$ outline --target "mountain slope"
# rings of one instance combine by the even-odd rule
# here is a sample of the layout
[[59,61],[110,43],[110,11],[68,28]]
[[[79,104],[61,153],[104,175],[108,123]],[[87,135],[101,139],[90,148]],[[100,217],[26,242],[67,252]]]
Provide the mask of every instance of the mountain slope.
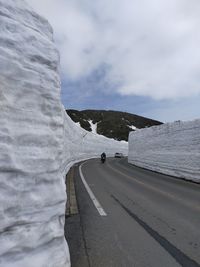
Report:
[[138,129],[162,124],[161,122],[140,116],[124,112],[116,111],[108,110],[110,111],[100,110],[84,110],[80,111],[72,109],[65,110],[73,121],[80,124],[81,127],[89,131],[95,132],[99,134],[103,135],[109,138],[113,138],[117,140],[128,140],[128,136],[129,132]]

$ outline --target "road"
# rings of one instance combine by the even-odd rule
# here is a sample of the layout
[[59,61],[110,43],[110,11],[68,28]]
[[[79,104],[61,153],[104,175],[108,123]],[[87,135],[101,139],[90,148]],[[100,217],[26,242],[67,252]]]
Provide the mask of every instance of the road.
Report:
[[[157,267],[173,267],[177,266],[194,267],[200,266],[200,185],[153,172],[136,167],[127,163],[127,158],[120,159],[108,158],[105,164],[101,164],[98,159],[92,159],[74,167],[74,180],[79,213],[76,215],[66,218],[65,230],[70,250],[71,256],[72,267],[144,267],[148,266]],[[80,175],[81,168],[83,178],[93,193],[100,205],[100,212],[95,206],[85,187]],[[102,209],[106,214],[101,214]]]

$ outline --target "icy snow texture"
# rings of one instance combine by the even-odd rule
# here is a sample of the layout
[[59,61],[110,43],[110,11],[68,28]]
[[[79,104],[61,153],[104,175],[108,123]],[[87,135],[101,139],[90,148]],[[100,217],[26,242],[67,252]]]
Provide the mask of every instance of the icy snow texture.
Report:
[[158,126],[154,126],[150,128],[138,130],[135,132],[131,132],[129,136],[129,151],[128,158],[129,162],[138,166],[170,175],[200,182],[200,120],[195,120],[190,122],[181,122],[179,121]]
[[65,267],[70,265],[68,249],[64,236],[64,214],[66,198],[64,177],[72,163],[82,159],[96,156],[103,150],[114,154],[116,146],[126,150],[126,143],[120,143],[88,133],[73,123],[66,114],[60,102],[60,80],[58,72],[59,57],[52,38],[52,29],[46,20],[39,16],[22,0],[0,0],[0,104],[1,108],[0,117],[0,236],[0,267]]

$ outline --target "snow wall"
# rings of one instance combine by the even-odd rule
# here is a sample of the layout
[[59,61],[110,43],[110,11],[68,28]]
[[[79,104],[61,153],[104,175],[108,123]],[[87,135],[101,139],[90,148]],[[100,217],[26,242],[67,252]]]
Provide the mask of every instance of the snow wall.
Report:
[[74,124],[66,114],[60,100],[60,80],[58,72],[59,56],[53,41],[51,28],[47,21],[38,15],[22,0],[0,0],[0,118],[0,242],[0,267],[65,267],[70,266],[68,247],[64,237],[64,215],[66,199],[64,177],[70,166],[74,163],[83,159],[98,156],[104,150],[109,154],[120,151],[126,154],[127,144],[102,137],[89,133]]
[[128,161],[135,165],[155,171],[170,175],[200,182],[200,119],[188,122],[182,122],[178,121],[173,123],[169,123],[158,126],[154,126],[150,128],[138,130],[129,134],[129,146]]

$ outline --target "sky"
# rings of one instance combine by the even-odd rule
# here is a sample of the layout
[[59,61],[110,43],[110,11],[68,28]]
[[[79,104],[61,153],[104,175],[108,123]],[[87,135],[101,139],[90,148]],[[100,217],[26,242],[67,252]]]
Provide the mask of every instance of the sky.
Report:
[[32,5],[36,11],[48,19],[53,28],[56,45],[60,53],[61,63],[62,102],[66,108],[83,109],[108,109],[125,111],[165,122],[180,120],[192,120],[200,117],[200,45],[200,0],[139,0],[58,0],[26,0]]

